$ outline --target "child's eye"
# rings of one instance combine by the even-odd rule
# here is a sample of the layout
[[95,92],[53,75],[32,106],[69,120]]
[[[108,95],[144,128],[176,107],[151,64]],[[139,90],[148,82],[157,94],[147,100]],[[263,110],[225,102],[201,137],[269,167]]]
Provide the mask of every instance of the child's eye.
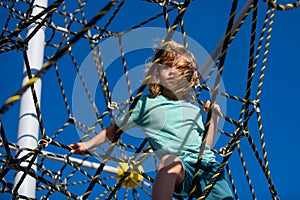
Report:
[[161,69],[164,70],[166,70],[170,68],[169,66],[165,65],[161,65]]
[[180,70],[185,70],[187,68],[184,66],[177,66],[176,69],[182,71]]

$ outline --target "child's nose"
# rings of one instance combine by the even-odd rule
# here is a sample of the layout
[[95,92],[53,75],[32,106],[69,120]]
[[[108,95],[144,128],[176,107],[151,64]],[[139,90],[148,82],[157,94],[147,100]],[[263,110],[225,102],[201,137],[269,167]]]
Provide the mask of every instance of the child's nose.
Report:
[[175,73],[175,69],[172,67],[169,68],[169,73],[172,74],[174,74]]

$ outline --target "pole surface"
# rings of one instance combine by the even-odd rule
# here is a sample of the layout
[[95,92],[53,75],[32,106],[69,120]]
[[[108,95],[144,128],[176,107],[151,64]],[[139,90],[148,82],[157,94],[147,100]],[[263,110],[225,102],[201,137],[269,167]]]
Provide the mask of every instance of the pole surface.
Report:
[[[20,148],[27,148],[34,149],[37,147],[39,130],[39,123],[37,117],[36,110],[31,89],[29,88],[23,95],[20,102],[20,108],[18,130],[17,144],[18,144]],[[33,76],[42,68],[44,55],[45,29],[44,27],[39,29],[33,37],[29,40],[28,45],[27,53],[30,67],[32,75]],[[16,173],[14,183],[14,189],[18,190],[13,192],[19,195],[23,195],[30,198],[35,198],[36,194],[36,179],[28,175],[27,174],[24,180],[20,180],[24,173],[20,171]],[[47,0],[35,0],[33,6],[32,17],[39,13],[44,9],[41,7],[47,7]],[[40,79],[34,85],[34,87],[39,104],[40,104],[41,90],[42,84]],[[28,81],[28,78],[25,64],[24,63],[23,78],[22,85]],[[33,24],[28,28],[27,37],[36,28],[37,24]],[[22,150],[18,158],[20,158],[27,154],[28,152]],[[19,164],[24,167],[28,166],[28,162],[23,162]],[[36,171],[36,166],[32,164],[31,170]],[[17,188],[16,188],[20,181],[23,183]],[[30,158],[26,160],[32,160]]]

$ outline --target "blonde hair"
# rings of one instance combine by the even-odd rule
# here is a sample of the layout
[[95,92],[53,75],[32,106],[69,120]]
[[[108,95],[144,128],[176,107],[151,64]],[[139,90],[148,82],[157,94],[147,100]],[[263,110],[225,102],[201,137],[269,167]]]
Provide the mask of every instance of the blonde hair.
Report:
[[[179,99],[189,100],[192,96],[195,88],[199,83],[198,70],[198,64],[193,54],[180,44],[172,40],[168,41],[169,42],[160,41],[160,46],[155,47],[155,52],[153,62],[148,64],[146,71],[151,76],[149,80],[147,85],[152,97],[159,95],[163,87],[160,83],[160,68],[163,66],[176,67],[179,72],[181,76],[181,80],[185,80],[185,86],[179,84],[180,80],[176,83],[180,86],[176,90],[172,91],[176,96]],[[184,65],[177,66],[179,60]]]

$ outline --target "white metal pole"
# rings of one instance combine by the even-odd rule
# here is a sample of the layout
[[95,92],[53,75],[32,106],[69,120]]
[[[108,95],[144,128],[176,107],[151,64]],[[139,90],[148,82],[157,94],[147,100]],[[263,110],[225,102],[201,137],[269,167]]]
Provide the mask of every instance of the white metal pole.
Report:
[[[23,147],[33,149],[37,147],[39,129],[39,125],[38,121],[32,93],[30,87],[23,95],[20,102],[20,107],[17,144],[22,148]],[[42,68],[44,55],[45,29],[45,27],[39,29],[36,33],[30,40],[28,44],[27,54],[31,71],[33,76],[38,71]],[[23,195],[30,198],[35,198],[36,194],[36,181],[32,176],[27,175],[24,180],[20,180],[24,173],[20,171],[16,173],[14,183],[14,189],[19,189],[15,192],[20,195]],[[46,0],[35,0],[33,5],[32,16],[35,16],[46,8],[48,1]],[[34,86],[36,94],[39,103],[40,105],[41,89],[41,79],[35,82]],[[34,29],[35,29],[38,24],[34,23],[28,28],[27,36],[31,34]],[[23,77],[23,84],[28,81],[26,67],[24,64]],[[23,151],[19,154],[19,158],[25,155],[29,152]],[[28,166],[28,162],[22,162],[20,165],[24,167]],[[19,181],[23,181],[19,188],[15,188],[19,183]],[[30,168],[36,172],[36,167],[34,165]],[[42,19],[38,20],[41,21]]]

